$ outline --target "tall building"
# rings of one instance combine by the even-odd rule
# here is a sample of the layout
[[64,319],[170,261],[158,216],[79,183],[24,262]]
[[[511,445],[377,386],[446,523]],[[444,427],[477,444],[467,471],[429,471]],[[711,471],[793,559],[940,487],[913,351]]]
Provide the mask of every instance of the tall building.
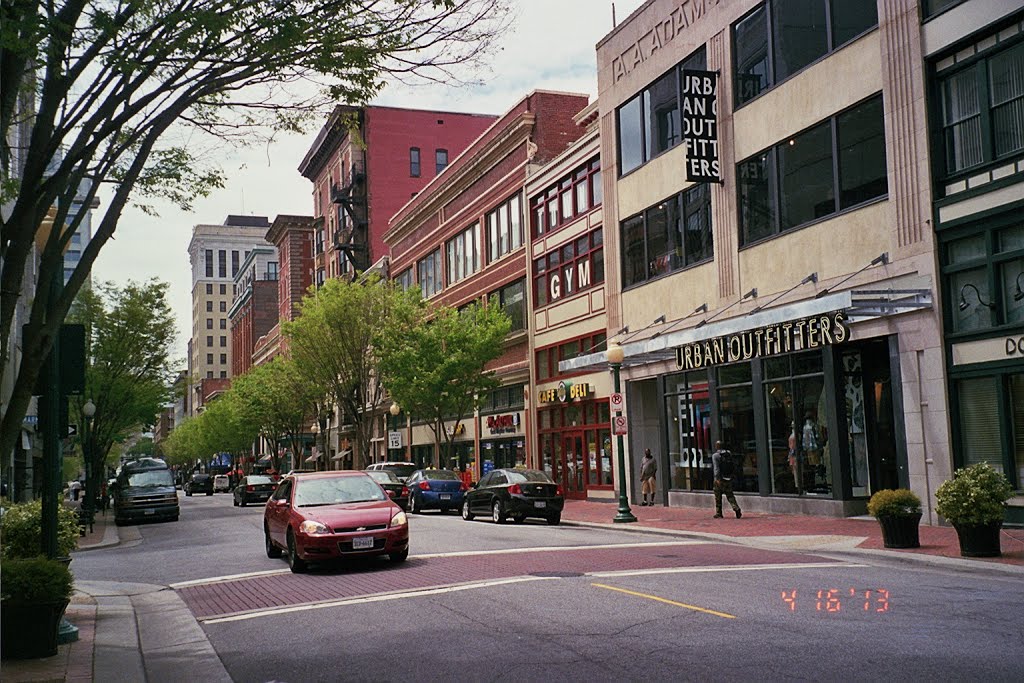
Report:
[[229,318],[229,309],[233,301],[233,283],[249,253],[256,247],[272,248],[265,238],[270,223],[267,217],[229,215],[222,225],[202,224],[195,225],[188,249],[192,272],[192,332],[189,351],[189,373],[194,384],[191,388],[190,415],[200,411],[207,398],[229,386],[232,365]]
[[959,468],[985,461],[1004,474],[1019,492],[1009,503],[1006,522],[1024,524],[1024,11],[1019,3],[972,0],[954,2],[948,1],[923,3],[921,34],[932,145],[932,214],[937,238],[946,371],[950,403],[952,465]]
[[[82,215],[81,222],[73,235],[69,246],[64,255],[64,284],[68,282],[79,262],[82,254],[92,237],[92,211],[100,206],[98,198],[94,198],[89,204],[85,204],[85,196],[90,186],[90,181],[84,181],[78,191],[66,218],[66,223],[69,225],[75,221],[78,216]],[[91,279],[86,281],[86,287],[90,286]]]
[[253,356],[256,343],[278,324],[278,254],[276,248],[256,246],[251,249],[234,278],[233,289],[233,301],[229,309],[230,344],[232,361],[231,376],[236,377],[246,372],[253,364]]

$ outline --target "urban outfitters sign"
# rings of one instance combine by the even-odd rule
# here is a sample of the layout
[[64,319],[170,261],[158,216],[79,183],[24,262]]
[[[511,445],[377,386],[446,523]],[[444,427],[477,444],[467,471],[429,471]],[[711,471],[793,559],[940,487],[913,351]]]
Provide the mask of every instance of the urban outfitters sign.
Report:
[[839,311],[758,328],[677,347],[676,352],[676,367],[686,370],[746,360],[756,357],[767,357],[841,343],[850,338],[850,330],[846,323],[847,317],[844,312]]
[[706,182],[721,183],[717,133],[717,92],[718,74],[714,72],[695,70],[683,70],[681,94],[681,113],[682,137],[686,146],[686,180],[690,182]]

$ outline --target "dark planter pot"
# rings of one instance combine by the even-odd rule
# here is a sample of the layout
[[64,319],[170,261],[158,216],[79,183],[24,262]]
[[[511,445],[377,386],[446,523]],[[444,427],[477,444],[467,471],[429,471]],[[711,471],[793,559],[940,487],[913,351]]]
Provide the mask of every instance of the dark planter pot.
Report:
[[903,549],[920,547],[919,536],[919,522],[923,513],[917,513],[912,515],[886,516],[881,516],[877,518],[881,528],[885,548]]
[[1002,525],[1002,521],[994,523],[984,524],[954,524],[959,540],[962,557],[1001,557],[1000,538],[1000,533]]
[[10,604],[5,601],[0,608],[0,626],[2,630],[0,637],[0,650],[4,659],[29,659],[56,656],[58,647],[57,638],[58,626],[69,601],[65,600],[57,603],[33,604]]

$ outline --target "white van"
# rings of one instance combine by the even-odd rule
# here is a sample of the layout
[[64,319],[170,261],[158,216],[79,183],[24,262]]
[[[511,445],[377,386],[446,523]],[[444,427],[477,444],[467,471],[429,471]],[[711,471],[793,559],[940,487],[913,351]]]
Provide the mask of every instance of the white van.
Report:
[[214,492],[230,492],[230,480],[228,475],[219,474],[214,477]]

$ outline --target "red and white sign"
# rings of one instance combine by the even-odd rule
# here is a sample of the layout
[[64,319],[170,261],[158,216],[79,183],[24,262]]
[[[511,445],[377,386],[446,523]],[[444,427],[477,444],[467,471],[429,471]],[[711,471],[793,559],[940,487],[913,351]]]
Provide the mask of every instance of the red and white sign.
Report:
[[610,406],[612,411],[621,411],[625,409],[624,402],[624,395],[620,392],[615,392],[610,395]]
[[615,435],[627,435],[627,418],[623,415],[612,417],[612,433]]

